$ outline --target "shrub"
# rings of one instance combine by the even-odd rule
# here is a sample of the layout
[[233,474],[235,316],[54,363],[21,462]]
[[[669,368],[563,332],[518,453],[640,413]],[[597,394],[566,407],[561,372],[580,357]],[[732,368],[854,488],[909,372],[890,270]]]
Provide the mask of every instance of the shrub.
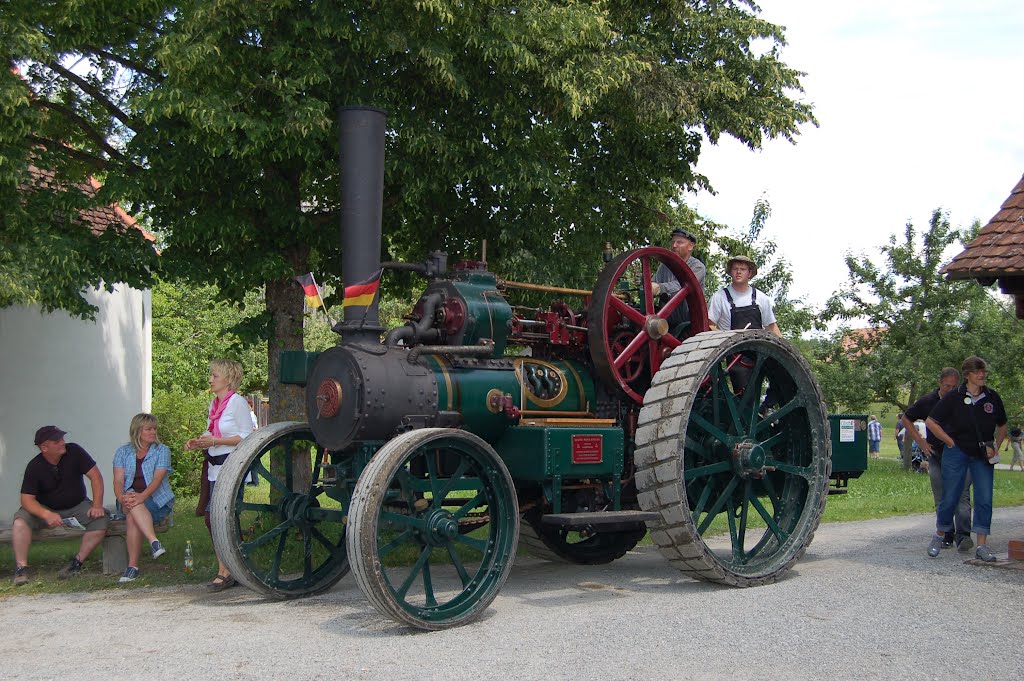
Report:
[[203,450],[185,451],[185,444],[188,439],[199,435],[206,430],[210,397],[209,393],[193,393],[174,388],[167,390],[155,390],[153,400],[153,413],[158,418],[160,438],[171,450],[173,471],[170,477],[170,484],[176,496],[197,496],[199,491]]

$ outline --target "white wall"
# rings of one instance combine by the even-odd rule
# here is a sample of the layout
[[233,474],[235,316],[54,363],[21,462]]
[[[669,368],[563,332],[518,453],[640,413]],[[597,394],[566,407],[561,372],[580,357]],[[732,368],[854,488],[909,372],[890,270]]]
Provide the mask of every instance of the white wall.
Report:
[[36,428],[53,423],[67,432],[66,441],[81,444],[96,461],[106,484],[104,505],[113,506],[111,486],[113,454],[117,447],[128,441],[128,425],[133,414],[151,410],[151,294],[119,284],[113,294],[95,290],[87,295],[88,300],[99,307],[95,323],[75,319],[63,312],[41,315],[38,308],[13,307],[0,309],[0,519],[9,522],[19,505],[20,488],[26,463],[39,452],[32,442]]

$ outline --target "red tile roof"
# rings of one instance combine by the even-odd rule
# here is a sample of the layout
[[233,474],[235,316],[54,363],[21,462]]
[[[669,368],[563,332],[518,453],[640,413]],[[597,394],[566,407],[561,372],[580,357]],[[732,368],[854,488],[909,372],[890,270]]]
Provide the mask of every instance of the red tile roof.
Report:
[[[115,204],[79,211],[79,215],[84,223],[89,226],[90,230],[97,235],[112,227],[116,229],[134,228],[140,231],[147,240],[155,242],[155,237],[137,224],[136,220]],[[40,169],[29,165],[29,180],[21,186],[21,191],[29,191],[36,188],[57,188],[68,185],[56,179],[52,171]],[[89,178],[88,183],[81,182],[72,185],[77,189],[85,193],[89,196],[94,196],[101,187],[100,183],[93,178]]]
[[950,279],[990,278],[1024,276],[1024,177],[1022,177],[1002,206],[1000,210],[980,231],[974,240],[941,271]]
[[851,358],[855,358],[866,352],[870,352],[870,347],[867,349],[862,349],[861,345],[871,346],[880,340],[888,331],[887,327],[870,327],[868,328],[850,329],[844,335],[841,340],[843,351]]

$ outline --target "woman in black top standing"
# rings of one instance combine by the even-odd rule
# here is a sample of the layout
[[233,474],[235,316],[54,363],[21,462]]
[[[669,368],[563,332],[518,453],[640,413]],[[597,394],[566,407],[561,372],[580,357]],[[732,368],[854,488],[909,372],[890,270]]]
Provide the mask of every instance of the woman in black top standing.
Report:
[[993,464],[989,461],[996,456],[1007,432],[1007,418],[1001,398],[996,391],[986,387],[987,367],[984,360],[977,356],[967,358],[962,364],[962,374],[965,382],[958,388],[946,394],[933,409],[926,422],[927,429],[945,444],[942,462],[943,493],[937,512],[936,528],[938,534],[933,536],[928,548],[929,556],[936,557],[941,550],[944,533],[953,528],[953,514],[962,491],[967,471],[971,474],[975,492],[975,511],[973,528],[977,537],[976,557],[989,562],[997,560],[987,545],[987,537],[990,532],[993,491]]

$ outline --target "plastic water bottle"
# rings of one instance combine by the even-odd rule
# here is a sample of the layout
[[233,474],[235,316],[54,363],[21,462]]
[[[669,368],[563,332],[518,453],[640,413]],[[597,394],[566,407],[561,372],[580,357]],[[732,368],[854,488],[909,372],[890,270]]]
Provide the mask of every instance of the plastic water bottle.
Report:
[[192,573],[193,569],[193,555],[191,542],[189,539],[186,544],[184,558],[184,569],[186,573]]

